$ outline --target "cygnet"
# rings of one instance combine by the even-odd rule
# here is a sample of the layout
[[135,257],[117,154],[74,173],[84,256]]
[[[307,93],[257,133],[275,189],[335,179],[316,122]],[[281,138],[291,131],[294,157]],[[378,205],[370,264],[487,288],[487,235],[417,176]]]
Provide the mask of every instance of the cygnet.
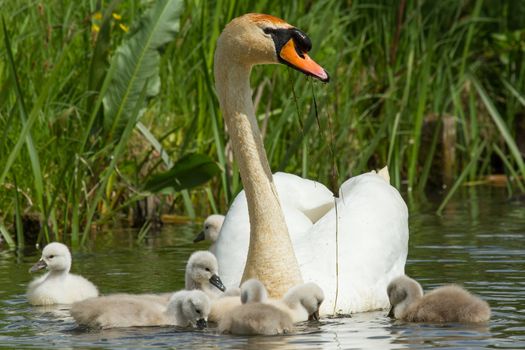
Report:
[[98,291],[94,284],[81,276],[69,273],[71,266],[71,255],[69,249],[63,243],[53,242],[43,248],[41,259],[28,271],[35,272],[47,267],[48,271],[45,275],[35,279],[28,285],[27,296],[28,302],[33,305],[69,304],[89,298],[98,296]]
[[219,323],[218,328],[220,333],[229,333],[237,335],[254,335],[258,334],[265,335],[273,335],[287,333],[291,331],[293,327],[293,322],[290,314],[273,305],[265,303],[267,300],[267,292],[263,284],[259,281],[255,279],[249,279],[241,285],[241,300],[242,304],[235,307],[224,314]]
[[319,320],[319,309],[324,299],[324,294],[322,289],[316,284],[312,282],[297,285],[289,289],[285,294],[281,300],[275,301],[270,301],[270,303],[288,313],[291,317],[294,323],[309,320]]
[[94,328],[108,328],[175,325],[184,327],[189,326],[203,328],[207,326],[207,319],[210,309],[209,299],[205,293],[199,290],[175,292],[171,297],[167,306],[150,298],[137,298],[137,295],[123,294],[116,294],[89,299],[73,304],[70,312],[72,316],[79,325]]
[[190,290],[195,289],[199,289],[203,291],[212,299],[218,298],[222,293],[218,292],[224,292],[226,289],[218,275],[218,264],[214,255],[207,251],[196,251],[189,258],[186,266],[185,279],[185,289]]
[[489,305],[484,301],[457,285],[450,285],[439,287],[428,293],[424,294],[421,285],[416,281],[406,276],[399,276],[391,281],[387,288],[387,292],[391,305],[389,316],[405,321],[412,322],[446,323],[450,322],[471,323],[484,322],[489,320],[491,312]]
[[225,217],[226,216],[218,214],[214,214],[207,217],[203,224],[203,228],[201,232],[196,236],[193,242],[196,243],[205,240],[212,242],[208,250],[214,254],[215,254],[215,243],[218,239],[221,228],[224,221]]

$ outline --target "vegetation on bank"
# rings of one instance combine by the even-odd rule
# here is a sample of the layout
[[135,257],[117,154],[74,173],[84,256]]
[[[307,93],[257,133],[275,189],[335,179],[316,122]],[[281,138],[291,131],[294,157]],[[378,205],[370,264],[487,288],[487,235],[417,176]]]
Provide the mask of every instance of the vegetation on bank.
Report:
[[388,164],[392,183],[415,202],[427,193],[445,189],[445,202],[463,183],[485,181],[489,174],[506,174],[509,193],[525,191],[525,3],[517,1],[447,0],[438,2],[419,0],[378,1],[300,0],[284,2],[260,1],[105,1],[83,0],[77,2],[0,0],[2,23],[0,40],[0,237],[14,245],[30,238],[24,234],[37,232],[39,241],[58,240],[79,244],[88,239],[93,228],[125,221],[142,228],[142,235],[162,213],[175,213],[192,217],[225,211],[241,186],[214,91],[212,68],[215,42],[226,22],[245,12],[263,12],[281,17],[308,33],[313,43],[312,57],[330,72],[332,82],[323,85],[283,66],[256,67],[252,75],[255,102],[272,168],[319,180],[335,190],[346,178]]

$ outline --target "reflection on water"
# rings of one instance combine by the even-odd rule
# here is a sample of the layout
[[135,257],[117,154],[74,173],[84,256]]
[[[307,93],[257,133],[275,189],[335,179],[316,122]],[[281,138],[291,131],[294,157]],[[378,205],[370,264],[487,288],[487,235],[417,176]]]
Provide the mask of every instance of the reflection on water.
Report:
[[[228,348],[333,349],[369,348],[373,349],[426,348],[525,348],[525,211],[523,203],[508,202],[500,189],[470,189],[470,193],[452,203],[440,217],[434,214],[435,206],[428,204],[424,207],[411,207],[411,233],[407,273],[418,280],[427,291],[444,283],[460,283],[489,302],[493,310],[492,321],[483,325],[469,325],[453,324],[441,325],[394,322],[385,316],[386,312],[373,312],[354,315],[350,318],[326,318],[317,323],[300,324],[292,335],[268,337],[237,337],[216,334],[215,330],[193,331],[171,327],[161,328],[139,328],[96,331],[77,328],[69,314],[67,306],[47,307],[30,307],[23,296],[28,282],[32,277],[26,272],[39,257],[35,250],[15,251],[0,250],[0,345],[7,347],[60,348],[69,347],[138,348],[160,347],[197,348]],[[139,245],[135,242],[135,232],[101,233],[96,240],[83,250],[74,253],[73,272],[80,273],[95,283],[102,292],[163,292],[182,288],[185,261],[193,250],[205,248],[205,244],[193,245],[192,240],[199,227],[189,226],[167,226],[162,233],[150,237],[146,243]]]

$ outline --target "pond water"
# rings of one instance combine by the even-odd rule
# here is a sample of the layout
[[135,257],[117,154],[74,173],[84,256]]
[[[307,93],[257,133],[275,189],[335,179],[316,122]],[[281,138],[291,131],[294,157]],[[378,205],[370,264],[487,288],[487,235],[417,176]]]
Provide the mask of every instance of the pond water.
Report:
[[[525,207],[523,202],[508,201],[502,188],[471,188],[452,202],[440,217],[435,214],[435,206],[432,202],[410,208],[410,248],[406,271],[428,290],[447,282],[460,283],[489,302],[493,310],[493,316],[489,324],[475,325],[445,324],[409,324],[390,320],[384,311],[358,314],[348,318],[321,319],[318,323],[302,323],[292,335],[265,337],[241,337],[217,334],[214,329],[195,331],[173,328],[137,328],[117,330],[91,331],[77,329],[66,307],[43,308],[28,306],[24,295],[27,284],[33,277],[27,272],[31,265],[39,259],[39,252],[29,248],[22,251],[0,250],[0,347],[13,348],[115,348],[138,349],[158,347],[165,348],[248,348],[317,349],[321,348],[353,349],[443,348],[452,349],[481,348],[525,348]],[[205,243],[195,245],[191,242],[199,227],[193,225],[167,226],[158,234],[151,235],[145,243],[136,243],[136,231],[101,232],[96,239],[85,248],[73,254],[73,272],[82,274],[96,284],[103,293],[120,292],[163,292],[182,288],[185,261],[193,250],[207,248]]]

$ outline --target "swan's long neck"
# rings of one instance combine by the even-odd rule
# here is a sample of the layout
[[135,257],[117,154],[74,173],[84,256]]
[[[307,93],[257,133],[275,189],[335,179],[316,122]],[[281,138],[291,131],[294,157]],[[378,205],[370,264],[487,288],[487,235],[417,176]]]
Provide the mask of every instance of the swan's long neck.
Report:
[[292,286],[302,282],[300,271],[293,249],[271,173],[258,125],[255,116],[249,81],[251,66],[241,64],[230,61],[227,48],[218,46],[215,58],[215,75],[217,92],[234,151],[234,155],[238,165],[247,200],[250,222],[250,241],[247,260],[242,281],[255,277],[265,285],[272,297],[280,297]]

